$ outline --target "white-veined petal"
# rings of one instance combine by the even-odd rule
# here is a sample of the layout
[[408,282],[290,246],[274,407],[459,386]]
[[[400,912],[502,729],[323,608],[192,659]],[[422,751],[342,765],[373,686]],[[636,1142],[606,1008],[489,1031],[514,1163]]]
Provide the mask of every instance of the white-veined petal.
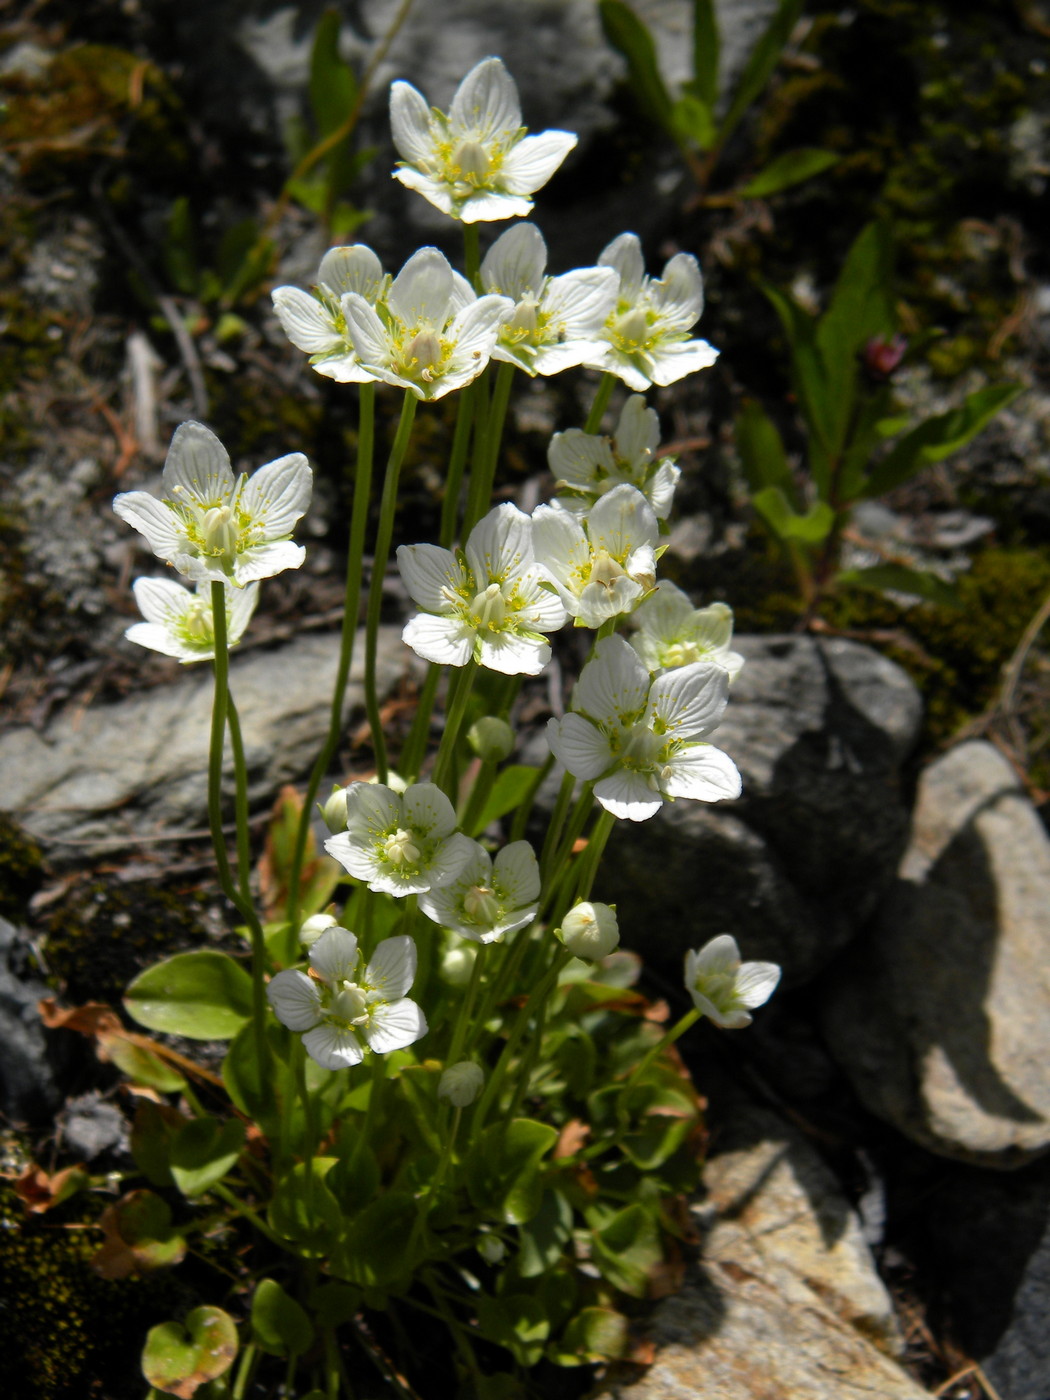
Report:
[[429,612],[441,614],[450,612],[454,606],[448,595],[465,586],[468,580],[463,566],[452,552],[431,544],[424,543],[415,545],[401,545],[397,551],[397,566],[407,589],[417,605]]
[[227,589],[228,621],[228,642],[231,647],[241,639],[251,619],[258,601],[259,593],[259,584],[253,581],[242,588]]
[[759,961],[742,963],[735,981],[735,992],[738,999],[748,1008],[755,1008],[765,1003],[776,989],[781,977],[781,969],[777,964]]
[[655,410],[647,406],[643,396],[636,394],[628,397],[624,405],[614,434],[617,456],[630,463],[652,460],[659,442],[660,429],[658,416]]
[[508,906],[513,909],[531,904],[539,898],[541,890],[538,862],[531,844],[525,840],[518,840],[509,844],[497,853],[493,866],[492,877],[495,884],[504,892]]
[[282,286],[273,290],[272,299],[275,313],[288,339],[299,349],[308,354],[320,354],[341,348],[344,342],[329,315],[314,297],[294,286]]
[[329,249],[322,259],[318,273],[318,282],[330,290],[338,301],[344,294],[352,292],[359,294],[370,302],[374,302],[381,292],[384,280],[382,264],[374,251],[364,243],[347,246],[339,246]]
[[466,136],[482,140],[513,134],[521,125],[521,111],[516,85],[499,58],[491,57],[479,62],[462,80],[450,106],[449,121],[458,140]]
[[741,964],[741,956],[739,948],[734,937],[728,934],[721,934],[708,941],[701,949],[689,952],[686,956],[686,973],[687,985],[691,985],[701,976],[734,974]]
[[550,329],[560,336],[569,339],[598,340],[602,327],[616,304],[618,283],[614,270],[609,268],[585,268],[550,278],[543,292],[542,310],[550,319]]
[[602,478],[608,476],[614,469],[613,453],[607,437],[585,433],[579,429],[570,429],[553,435],[548,448],[548,463],[553,474],[568,485],[594,489]]
[[513,312],[514,303],[507,297],[486,294],[457,312],[446,334],[455,343],[454,362],[472,370],[471,378],[481,371],[491,354],[501,325]]
[[584,781],[594,781],[613,764],[614,756],[606,736],[581,715],[570,713],[561,718],[548,720],[546,733],[549,746],[556,759],[572,774]]
[[699,318],[704,307],[703,281],[697,260],[691,254],[679,253],[670,259],[660,280],[651,282],[648,289],[650,303],[659,314],[661,329],[685,332],[689,330]]
[[147,621],[167,627],[178,621],[195,596],[189,589],[171,579],[140,577],[133,582],[132,589],[139,610]]
[[706,801],[734,800],[740,796],[742,786],[739,772],[729,755],[711,745],[700,744],[695,746],[688,746],[671,755],[660,776],[661,789],[670,797]]
[[267,998],[278,1020],[289,1029],[299,1032],[306,1031],[317,1025],[321,1017],[321,992],[318,984],[300,970],[286,970],[277,973],[266,986]]
[[614,635],[597,642],[594,657],[584,667],[572,697],[573,708],[583,711],[595,720],[620,724],[643,712],[650,687],[650,675],[638,656],[623,638]]
[[115,514],[139,532],[145,539],[151,550],[160,558],[171,561],[185,547],[185,536],[176,517],[169,507],[146,492],[136,491],[120,494],[114,498],[112,507]]
[[646,487],[646,493],[658,520],[665,520],[669,516],[676,487],[681,475],[681,470],[669,458],[662,461]]
[[421,1038],[428,1030],[426,1018],[421,1008],[411,999],[405,998],[394,1002],[377,1006],[366,1025],[362,1028],[365,1039],[373,1052],[386,1053],[405,1048]]
[[505,155],[499,176],[501,186],[512,194],[527,196],[545,185],[578,142],[576,134],[557,130],[549,130],[539,134],[525,137],[515,144]]
[[394,178],[406,187],[419,193],[442,212],[452,216],[456,216],[455,202],[452,196],[452,189],[444,180],[411,167],[403,167],[392,172]]
[[476,634],[470,624],[460,619],[422,613],[410,619],[403,630],[401,639],[423,659],[439,665],[465,666],[470,661]]
[[178,499],[181,491],[206,506],[223,503],[233,491],[234,478],[227,452],[218,437],[202,423],[191,420],[181,424],[174,433],[162,475],[165,496]]
[[464,551],[479,591],[494,582],[501,582],[518,576],[533,563],[532,524],[531,518],[513,504],[505,503],[492,508],[474,527],[466,543]]
[[430,888],[440,887],[458,879],[462,872],[472,860],[476,843],[462,832],[455,832],[440,843],[431,858],[428,882]]
[[480,666],[505,675],[538,675],[550,659],[552,647],[546,642],[512,632],[501,632],[490,634],[480,634]]
[[402,798],[387,785],[378,783],[354,782],[347,789],[347,831],[356,841],[373,841],[402,824]]
[[506,296],[516,303],[528,295],[538,298],[543,288],[547,257],[547,248],[541,232],[534,224],[526,222],[512,226],[498,238],[486,255],[481,266],[482,284],[487,292]]
[[619,818],[634,821],[646,820],[652,817],[662,805],[662,798],[650,788],[645,776],[638,772],[620,769],[595,783],[594,795],[603,807]]
[[382,940],[376,947],[365,971],[363,982],[367,990],[377,992],[388,1002],[402,997],[408,992],[416,975],[417,961],[417,951],[413,939],[406,934]]
[[313,1060],[325,1069],[334,1070],[356,1066],[363,1058],[363,1051],[354,1033],[326,1021],[304,1035],[302,1041],[304,1048]]
[[355,352],[364,365],[374,369],[382,375],[386,373],[390,362],[391,350],[390,343],[381,320],[375,310],[359,293],[346,293],[340,300],[347,327]]
[[469,197],[456,207],[456,216],[464,223],[504,220],[511,218],[523,217],[531,212],[533,207],[532,201],[521,196],[482,189],[471,193]]
[[590,557],[590,547],[582,525],[577,519],[566,511],[547,505],[540,505],[534,512],[532,518],[532,548],[536,562],[544,567],[558,582],[567,585],[573,574],[585,566]]
[[248,480],[240,496],[239,505],[251,518],[254,524],[263,529],[268,540],[276,540],[290,535],[296,523],[309,507],[312,491],[312,473],[307,459],[301,452],[284,456],[259,468]]
[[326,929],[311,947],[309,953],[309,961],[315,972],[330,986],[346,981],[355,981],[359,950],[357,937],[346,929],[333,925]]
[[[660,342],[651,349],[650,379],[654,384],[665,386],[675,382],[688,375],[709,367],[717,358],[719,352],[703,340],[690,340],[681,342],[668,341]],[[617,368],[616,372],[628,382],[627,376]]]
[[547,571],[533,564],[519,582],[516,591],[516,597],[522,605],[515,618],[519,625],[540,632],[556,631],[566,623],[567,615],[560,597],[540,584],[548,579]]
[[659,540],[659,525],[652,507],[643,494],[630,484],[622,483],[603,495],[589,512],[587,519],[587,531],[593,550],[606,550],[613,558],[624,561],[642,546],[654,547]]
[[446,321],[453,286],[451,265],[437,248],[423,247],[410,257],[394,280],[387,295],[387,306],[410,329],[422,324],[442,327]]
[[167,627],[156,623],[142,622],[131,624],[123,633],[127,640],[163,655],[177,659],[183,664],[211,659],[214,655],[214,647],[204,644],[197,648],[193,648],[181,641],[175,633]]
[[399,153],[405,160],[412,162],[425,162],[433,154],[433,142],[430,130],[430,110],[425,98],[410,83],[396,80],[390,87],[390,117],[392,138]]
[[684,739],[701,739],[716,728],[726,707],[729,681],[724,669],[713,662],[700,661],[665,673],[652,682],[645,721],[651,728],[658,720],[669,737]]
[[[251,546],[238,556],[234,566],[234,577],[239,585],[270,577],[289,569],[300,568],[305,559],[306,548],[284,539]],[[213,566],[207,569],[207,576],[216,579],[224,578],[220,566]]]
[[455,811],[449,799],[441,789],[432,783],[417,783],[409,786],[402,797],[404,825],[428,838],[438,839],[443,838],[455,830],[457,825]]
[[627,232],[620,235],[607,245],[599,257],[597,265],[612,267],[620,278],[619,295],[620,301],[635,301],[646,275],[640,240],[635,234]]

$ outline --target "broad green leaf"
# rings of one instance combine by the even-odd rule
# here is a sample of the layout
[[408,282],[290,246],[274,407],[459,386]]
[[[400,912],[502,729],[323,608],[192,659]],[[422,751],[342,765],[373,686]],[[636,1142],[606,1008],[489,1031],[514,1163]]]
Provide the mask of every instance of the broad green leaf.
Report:
[[177,1134],[171,1143],[170,1164],[175,1184],[184,1195],[191,1197],[201,1195],[222,1179],[235,1165],[244,1143],[244,1126],[238,1119],[222,1123],[213,1117],[191,1119]]
[[838,162],[841,156],[826,150],[806,147],[784,152],[737,191],[739,195],[749,198],[762,198],[806,181]]
[[149,1331],[142,1357],[142,1370],[147,1382],[162,1392],[189,1400],[202,1385],[226,1373],[237,1355],[238,1343],[236,1327],[231,1317],[220,1308],[204,1305],[187,1314],[184,1326],[173,1322],[162,1323]]
[[795,541],[812,546],[820,544],[829,534],[835,523],[835,513],[829,505],[822,501],[815,502],[804,516],[794,511],[779,488],[770,486],[752,495],[752,503],[774,535],[785,541]]
[[352,1282],[372,1287],[394,1285],[411,1279],[413,1270],[419,1261],[419,1246],[415,1241],[414,1228],[419,1209],[414,1196],[408,1191],[388,1191],[367,1206],[352,1220],[340,1258],[339,1274]]
[[713,0],[693,0],[693,86],[697,95],[710,111],[714,109],[718,96],[718,75],[720,51],[720,35]]
[[357,82],[354,72],[340,56],[339,45],[341,18],[339,11],[333,7],[325,11],[318,24],[311,54],[309,89],[311,106],[320,136],[326,136],[346,122],[357,98]]
[[864,569],[844,571],[836,575],[835,584],[880,592],[897,592],[916,597],[940,606],[956,610],[961,606],[957,593],[953,586],[934,574],[895,564],[879,564]]
[[[609,1308],[591,1307],[582,1310],[568,1323],[558,1345],[558,1364],[576,1364],[614,1360],[626,1355],[629,1344],[629,1322],[624,1315]],[[570,1360],[562,1359],[563,1354]]]
[[232,1038],[251,1017],[252,987],[250,975],[230,957],[213,949],[177,954],[146,970],[131,982],[123,1003],[133,1019],[150,1029],[202,1040]]
[[310,1349],[314,1339],[314,1328],[305,1310],[274,1279],[264,1278],[258,1284],[253,1295],[251,1311],[251,1324],[253,1339],[266,1352],[280,1356],[298,1356]]
[[709,150],[714,143],[716,132],[713,114],[709,105],[693,93],[685,91],[673,104],[671,111],[671,123],[673,132],[679,140],[696,146],[703,151]]
[[735,439],[749,487],[754,493],[770,486],[779,488],[790,502],[795,498],[794,480],[779,431],[762,407],[753,400],[745,400],[735,420]]
[[99,1223],[104,1235],[104,1242],[91,1261],[92,1269],[101,1277],[112,1280],[145,1274],[178,1264],[186,1255],[186,1241],[172,1226],[171,1211],[166,1202],[151,1191],[141,1189],[130,1193],[103,1212]]
[[171,1145],[175,1137],[187,1121],[179,1111],[165,1104],[157,1104],[142,1098],[137,1106],[130,1136],[131,1157],[141,1172],[155,1186],[168,1187],[174,1184],[170,1166]]
[[512,764],[502,770],[497,776],[475,826],[477,832],[483,831],[490,823],[515,810],[525,798],[537,774],[537,769],[531,766]]
[[534,1366],[541,1358],[550,1330],[550,1324],[538,1299],[529,1294],[510,1294],[494,1298],[481,1294],[476,1303],[479,1327],[484,1336],[511,1351],[517,1361],[524,1367]]
[[276,1233],[298,1244],[302,1253],[330,1255],[343,1223],[343,1216],[338,1204],[325,1182],[325,1177],[335,1164],[335,1157],[314,1157],[309,1174],[305,1163],[298,1164],[283,1174],[277,1184],[268,1215],[269,1224]]
[[641,1204],[632,1204],[617,1213],[604,1225],[591,1233],[593,1259],[606,1279],[631,1296],[644,1297],[648,1293],[650,1274],[663,1262],[663,1252],[656,1220]]
[[1015,382],[988,386],[969,395],[960,407],[924,421],[894,445],[890,452],[872,471],[863,493],[867,497],[879,496],[902,484],[928,465],[940,461],[967,444],[984,428],[997,413],[1023,392],[1023,386]]
[[558,1135],[555,1127],[527,1119],[515,1119],[506,1127],[499,1123],[490,1125],[472,1147],[466,1166],[467,1185],[472,1199],[480,1209],[493,1211],[508,1223],[523,1224],[538,1212],[542,1199],[541,1160],[554,1145]]
[[738,83],[729,108],[720,128],[719,143],[723,144],[752,104],[764,90],[785,48],[802,9],[802,0],[781,0],[778,10],[764,33],[753,48]]
[[600,0],[599,11],[602,26],[609,43],[621,53],[627,62],[631,87],[641,109],[656,123],[670,133],[672,129],[672,101],[659,71],[654,43],[648,30],[631,8],[621,0]]
[[542,1274],[554,1266],[563,1254],[566,1245],[572,1237],[573,1215],[572,1208],[560,1193],[548,1190],[543,1193],[540,1209],[528,1222],[519,1228],[521,1250],[518,1262],[518,1270],[521,1278],[531,1278]]
[[179,1092],[186,1087],[186,1079],[171,1064],[149,1048],[137,1045],[120,1035],[105,1036],[105,1054],[133,1083],[147,1086],[163,1093]]

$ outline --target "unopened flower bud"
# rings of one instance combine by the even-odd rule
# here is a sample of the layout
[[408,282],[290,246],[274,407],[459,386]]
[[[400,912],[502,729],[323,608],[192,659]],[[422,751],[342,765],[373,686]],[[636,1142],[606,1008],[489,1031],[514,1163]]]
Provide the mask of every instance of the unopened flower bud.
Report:
[[487,762],[501,762],[507,758],[513,750],[515,743],[515,735],[513,729],[506,720],[493,716],[485,716],[474,723],[467,732],[467,738],[472,750],[477,757]]
[[580,902],[562,920],[561,937],[566,949],[580,960],[597,961],[611,953],[618,946],[620,939],[615,907],[600,903]]
[[338,834],[346,830],[347,824],[347,793],[345,787],[335,786],[331,794],[322,807],[322,815],[328,830],[333,834]]
[[481,1090],[484,1080],[484,1075],[481,1067],[471,1061],[461,1061],[445,1069],[441,1075],[438,1087],[438,1098],[447,1098],[455,1108],[463,1108],[474,1102]]
[[310,948],[320,937],[325,930],[336,925],[337,921],[335,917],[328,913],[319,913],[310,916],[301,924],[299,937],[301,944],[306,948]]
[[477,1250],[486,1263],[494,1265],[502,1261],[506,1255],[506,1246],[500,1238],[494,1235],[488,1234],[481,1236],[477,1244]]
[[440,977],[449,985],[457,987],[465,986],[470,980],[477,951],[477,946],[468,944],[463,944],[449,949],[444,955],[440,964]]

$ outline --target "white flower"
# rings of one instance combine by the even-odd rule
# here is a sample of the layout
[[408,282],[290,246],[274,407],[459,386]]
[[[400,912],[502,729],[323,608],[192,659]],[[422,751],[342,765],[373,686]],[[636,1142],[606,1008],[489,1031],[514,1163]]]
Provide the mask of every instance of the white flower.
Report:
[[455,553],[430,544],[400,546],[397,552],[398,566],[408,591],[423,611],[409,620],[402,637],[421,657],[436,664],[465,666],[472,657],[482,666],[506,674],[538,674],[551,656],[550,645],[542,634],[556,630],[567,620],[563,604],[542,585],[548,575],[534,564],[531,519],[510,503],[494,507],[472,530],[464,549]]
[[471,1061],[462,1061],[445,1068],[440,1077],[437,1092],[438,1098],[447,1098],[455,1108],[463,1108],[474,1102],[481,1090],[484,1080],[484,1073],[480,1066]]
[[632,619],[639,629],[631,639],[632,645],[651,672],[673,669],[700,661],[712,662],[725,670],[730,680],[734,679],[744,664],[744,658],[730,649],[733,629],[733,613],[726,604],[718,602],[696,610],[687,594],[670,582],[661,580],[654,592],[639,606]]
[[614,907],[601,903],[593,903],[584,901],[574,906],[562,920],[561,937],[565,946],[573,956],[581,960],[596,961],[608,956],[620,943],[618,921]]
[[646,496],[658,520],[667,519],[681,471],[670,457],[655,458],[660,435],[658,414],[646,405],[642,395],[631,395],[625,403],[613,438],[572,429],[553,435],[548,450],[549,466],[556,479],[556,491],[570,493],[558,502],[574,513],[584,513],[603,495],[621,484],[630,484]]
[[313,297],[294,285],[275,288],[272,295],[275,312],[289,340],[309,355],[312,367],[320,374],[340,382],[371,382],[377,377],[361,365],[350,338],[342,303],[345,295],[356,293],[373,305],[381,298],[389,282],[375,253],[365,245],[333,247],[321,261]]
[[487,295],[478,298],[464,277],[455,272],[442,253],[434,248],[422,248],[412,255],[394,280],[385,298],[374,307],[363,295],[351,291],[342,297],[341,304],[351,342],[360,363],[373,377],[407,389],[422,399],[436,399],[472,381],[485,367],[491,355],[500,324],[513,310],[513,303],[506,297]]
[[613,635],[597,643],[594,658],[585,666],[573,694],[573,712],[548,722],[548,741],[555,756],[576,778],[595,782],[594,795],[614,816],[639,821],[654,815],[664,801],[682,797],[708,801],[737,798],[741,790],[740,775],[728,755],[701,740],[716,728],[726,704],[728,678],[722,667],[698,662],[653,679],[638,656],[622,638]]
[[456,830],[456,817],[451,802],[434,783],[412,784],[401,796],[382,784],[358,782],[347,789],[347,829],[325,841],[325,849],[353,875],[373,890],[400,896],[420,894],[455,878],[473,855],[474,841]]
[[751,1023],[750,1010],[764,1004],[770,997],[781,977],[781,968],[773,963],[758,961],[742,963],[738,946],[732,936],[725,934],[715,937],[698,951],[687,951],[685,958],[685,985],[696,1007],[717,1025],[724,1028],[741,1028]]
[[604,354],[589,364],[617,375],[631,388],[642,392],[652,384],[667,385],[711,365],[719,353],[705,341],[688,339],[688,332],[703,310],[703,284],[696,258],[684,253],[677,254],[666,264],[662,280],[646,277],[640,242],[636,235],[625,232],[608,245],[599,258],[599,265],[614,268],[620,277],[618,304],[606,323],[604,337],[608,343]]
[[603,354],[602,327],[616,305],[618,278],[611,268],[584,268],[555,277],[546,276],[547,248],[539,229],[527,222],[508,228],[492,246],[481,265],[481,282],[487,292],[507,296],[515,303],[513,315],[501,325],[492,358],[517,365],[530,375],[552,375]]
[[313,977],[295,969],[278,972],[267,985],[267,996],[277,1017],[289,1030],[302,1033],[304,1050],[322,1067],[335,1070],[360,1063],[364,1054],[359,1035],[372,1052],[386,1053],[409,1046],[427,1033],[427,1022],[421,1007],[404,995],[410,988],[416,972],[416,948],[410,936],[399,936],[380,941],[369,964],[360,973],[358,943],[354,934],[338,926],[328,928],[311,947],[309,956]]
[[310,503],[312,477],[306,457],[296,452],[261,467],[250,477],[234,478],[227,452],[217,437],[201,423],[185,421],[174,434],[162,474],[163,497],[159,500],[142,491],[119,494],[112,503],[115,513],[143,535],[153,552],[193,581],[228,581],[238,587],[301,565],[306,551],[289,540],[293,527]]
[[316,913],[306,918],[301,925],[299,935],[301,944],[309,950],[320,938],[325,931],[337,925],[337,919],[330,913]]
[[526,136],[516,86],[499,58],[487,58],[475,66],[460,84],[447,115],[429,106],[420,91],[401,80],[391,86],[390,113],[393,140],[403,159],[393,176],[443,212],[466,223],[508,219],[528,214],[533,206],[528,196],[547,182],[578,141],[574,134],[552,130],[536,136]]
[[538,506],[533,515],[533,547],[537,563],[545,569],[569,615],[579,619],[578,624],[597,629],[606,620],[630,612],[655,584],[656,558],[655,549],[659,540],[659,525],[651,505],[640,492],[630,485],[620,485],[603,495],[583,519],[555,504]]
[[520,839],[504,847],[493,860],[480,844],[475,842],[472,857],[455,879],[419,897],[419,908],[432,920],[470,940],[484,944],[500,941],[506,933],[531,923],[536,916],[541,887],[538,864],[531,845]]
[[[146,621],[131,625],[124,634],[129,640],[165,655],[178,658],[182,664],[214,657],[214,631],[210,586],[198,584],[195,592],[171,579],[144,578],[136,579],[132,586],[136,602]],[[242,589],[224,588],[228,646],[232,647],[241,639],[257,603],[259,584],[253,583]]]

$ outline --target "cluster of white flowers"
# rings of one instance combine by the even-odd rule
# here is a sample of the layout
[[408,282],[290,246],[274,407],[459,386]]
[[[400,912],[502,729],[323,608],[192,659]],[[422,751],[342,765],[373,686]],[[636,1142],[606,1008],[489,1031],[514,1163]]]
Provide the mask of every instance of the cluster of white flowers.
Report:
[[[549,635],[568,623],[602,631],[573,691],[571,711],[547,725],[551,752],[615,817],[641,821],[676,797],[715,801],[738,797],[741,779],[730,757],[708,744],[743,658],[731,650],[732,614],[721,602],[702,608],[655,573],[680,468],[659,450],[660,422],[641,394],[713,364],[717,351],[690,334],[703,309],[703,284],[696,258],[678,252],[658,278],[647,276],[638,236],[625,232],[608,244],[593,266],[550,276],[546,244],[535,224],[517,223],[491,244],[470,284],[435,247],[421,248],[392,277],[366,245],[331,248],[322,259],[312,292],[286,285],[273,291],[274,310],[286,334],[319,374],[341,383],[383,382],[430,401],[467,386],[495,359],[535,377],[582,365],[619,378],[631,389],[611,436],[574,429],[554,434],[547,454],[557,494],[528,515],[510,503],[494,506],[455,551],[424,543],[401,546],[396,554],[403,582],[419,610],[404,627],[403,638],[425,661],[456,667],[475,664],[506,675],[537,675],[552,657]],[[312,494],[309,465],[297,452],[235,479],[225,448],[208,428],[191,421],[176,430],[163,472],[161,497],[137,490],[117,496],[113,507],[194,589],[166,579],[137,579],[133,591],[146,620],[127,629],[128,638],[185,662],[214,656],[217,592],[209,584],[223,585],[227,643],[239,641],[254,609],[260,579],[301,565],[305,552],[290,537]],[[375,892],[417,897],[421,913],[471,944],[495,943],[536,919],[541,897],[538,861],[528,841],[514,841],[494,855],[461,830],[449,798],[432,782],[398,783],[392,773],[387,783],[356,783],[332,793],[323,810],[333,834],[324,844],[349,874]],[[390,110],[400,182],[466,225],[520,217],[577,143],[564,131],[527,135],[515,86],[498,58],[488,58],[469,72],[443,114],[406,81],[392,84]],[[363,970],[356,938],[330,915],[316,915],[300,929],[312,971],[281,970],[267,987],[272,1009],[320,1065],[335,1069],[412,1043],[427,1030],[422,1010],[406,996],[415,975],[415,947],[409,936],[383,940]],[[697,1006],[722,1025],[740,1025],[775,986],[767,964],[743,964],[729,935],[689,957],[688,984]],[[614,909],[585,901],[566,914],[559,936],[578,957],[606,957],[619,938]],[[447,1070],[439,1092],[461,1107],[479,1091],[481,1070],[466,1061]],[[630,643],[610,630],[622,622],[634,629]]]

